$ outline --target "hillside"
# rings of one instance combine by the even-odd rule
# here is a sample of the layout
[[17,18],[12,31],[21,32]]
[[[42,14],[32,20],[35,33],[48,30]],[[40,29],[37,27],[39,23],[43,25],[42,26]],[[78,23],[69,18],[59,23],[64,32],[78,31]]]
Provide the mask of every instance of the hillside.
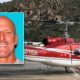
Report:
[[[16,11],[15,12],[17,11],[26,13],[25,14],[25,23],[24,32],[25,40],[30,41],[41,41],[44,37],[49,36],[55,37],[58,36],[62,36],[63,38],[64,30],[65,25],[59,25],[55,24],[56,19],[57,20],[72,21],[80,22],[80,0],[13,0],[12,2],[8,2],[6,3],[0,4],[0,9],[1,13],[3,11],[12,12]],[[80,25],[73,25],[75,26],[71,26],[70,25],[69,30],[70,37],[74,38],[77,41],[79,41],[80,37]],[[42,21],[46,21],[46,20],[50,22],[40,22]],[[36,20],[34,21],[28,21],[30,20]]]

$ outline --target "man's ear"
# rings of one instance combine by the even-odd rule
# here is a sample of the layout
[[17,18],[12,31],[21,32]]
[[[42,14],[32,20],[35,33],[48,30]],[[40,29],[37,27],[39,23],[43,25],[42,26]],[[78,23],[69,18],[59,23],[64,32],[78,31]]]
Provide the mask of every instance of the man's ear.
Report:
[[17,44],[18,38],[15,34],[15,46]]

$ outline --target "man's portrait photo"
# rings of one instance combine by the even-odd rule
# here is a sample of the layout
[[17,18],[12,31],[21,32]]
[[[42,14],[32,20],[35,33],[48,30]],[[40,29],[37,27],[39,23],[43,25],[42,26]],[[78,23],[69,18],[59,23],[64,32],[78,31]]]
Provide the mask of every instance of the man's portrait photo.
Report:
[[24,64],[24,48],[23,50],[24,46],[24,13],[22,12],[0,12],[0,64]]

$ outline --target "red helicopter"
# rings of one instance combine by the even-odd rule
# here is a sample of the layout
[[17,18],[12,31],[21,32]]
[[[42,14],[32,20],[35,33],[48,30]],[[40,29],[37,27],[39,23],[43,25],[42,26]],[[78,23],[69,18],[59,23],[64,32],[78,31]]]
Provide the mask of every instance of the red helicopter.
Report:
[[65,38],[59,37],[54,38],[52,37],[48,37],[44,38],[42,42],[44,43],[38,42],[25,42],[24,46],[24,50],[25,60],[29,61],[28,60],[32,61],[41,62],[41,63],[53,66],[60,66],[65,67],[65,70],[68,71],[69,71],[69,68],[75,67],[79,68],[77,67],[80,67],[80,42],[75,43],[74,39],[73,38],[69,38],[68,31],[68,25],[73,25],[77,23],[75,22],[71,22],[67,21],[67,22],[62,21],[58,23],[61,24],[66,24],[65,31],[64,36],[65,34]]

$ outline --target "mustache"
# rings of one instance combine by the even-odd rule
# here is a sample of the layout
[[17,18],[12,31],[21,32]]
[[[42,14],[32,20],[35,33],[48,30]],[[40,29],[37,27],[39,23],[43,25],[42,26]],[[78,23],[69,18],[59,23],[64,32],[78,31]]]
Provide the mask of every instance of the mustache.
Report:
[[8,45],[8,42],[4,40],[5,41],[0,41],[0,45]]

